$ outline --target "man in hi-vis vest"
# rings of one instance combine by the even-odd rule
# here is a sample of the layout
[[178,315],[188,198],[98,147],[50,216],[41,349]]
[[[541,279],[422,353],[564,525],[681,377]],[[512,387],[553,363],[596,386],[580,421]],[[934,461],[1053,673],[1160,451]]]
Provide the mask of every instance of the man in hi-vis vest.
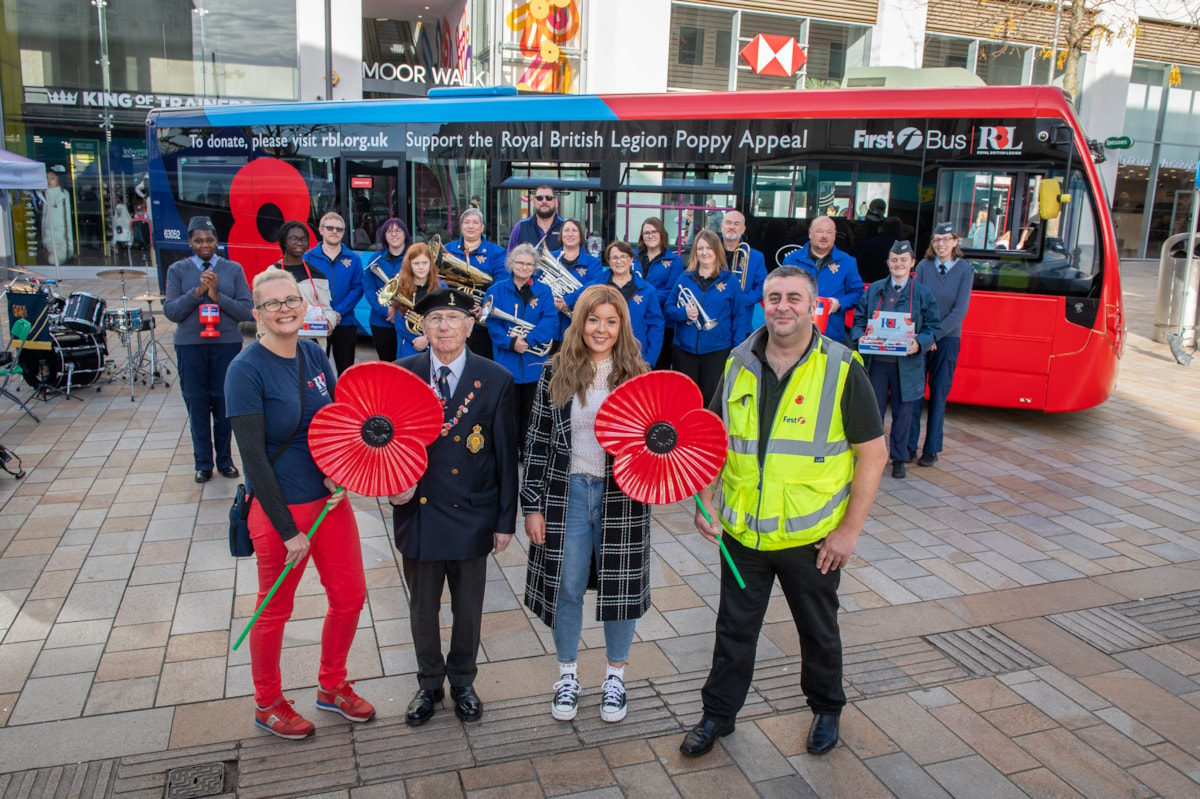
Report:
[[718,738],[730,734],[751,684],[758,638],[774,582],[778,578],[798,630],[802,659],[801,687],[815,716],[806,741],[809,753],[822,754],[837,744],[840,713],[846,702],[842,681],[842,649],[837,619],[840,570],[849,561],[877,491],[888,454],[876,399],[860,357],[847,347],[819,334],[813,323],[817,296],[817,284],[809,272],[794,266],[781,266],[768,276],[763,289],[766,324],[732,351],[710,408],[723,417],[729,434],[727,460],[715,484],[699,494],[714,523],[697,511],[695,525],[712,542],[721,534],[747,587],[741,590],[724,560],[712,669],[702,692],[704,716],[679,747],[683,755],[698,756],[709,752]]

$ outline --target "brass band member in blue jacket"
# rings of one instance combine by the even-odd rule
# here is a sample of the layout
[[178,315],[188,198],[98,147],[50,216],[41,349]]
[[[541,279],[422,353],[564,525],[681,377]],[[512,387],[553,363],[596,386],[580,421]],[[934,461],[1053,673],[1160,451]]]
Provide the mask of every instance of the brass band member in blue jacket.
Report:
[[[650,217],[643,222],[637,245],[637,261],[634,268],[654,288],[665,317],[665,307],[684,268],[682,259],[671,251],[669,235],[660,217]],[[666,322],[664,329],[663,342],[656,361],[651,364],[658,369],[669,369],[671,364],[671,348],[674,336],[674,323]]]

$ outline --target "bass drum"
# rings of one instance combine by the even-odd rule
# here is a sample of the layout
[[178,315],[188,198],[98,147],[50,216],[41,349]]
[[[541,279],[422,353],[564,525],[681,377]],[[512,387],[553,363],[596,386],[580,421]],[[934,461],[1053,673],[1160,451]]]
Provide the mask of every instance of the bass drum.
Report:
[[69,379],[72,388],[90,385],[98,380],[104,371],[107,352],[106,337],[62,331],[50,332],[51,346],[50,350],[25,348],[21,353],[20,362],[24,380],[33,388],[49,387],[56,388],[66,388]]

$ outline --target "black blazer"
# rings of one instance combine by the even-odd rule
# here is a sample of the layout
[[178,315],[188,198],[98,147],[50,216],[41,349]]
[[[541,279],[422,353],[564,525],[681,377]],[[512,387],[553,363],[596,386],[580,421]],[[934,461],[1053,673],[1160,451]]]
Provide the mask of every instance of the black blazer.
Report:
[[[458,423],[428,447],[429,464],[410,503],[392,508],[396,547],[406,557],[418,560],[467,560],[484,556],[493,549],[493,534],[514,534],[518,491],[516,416],[513,378],[508,370],[467,350],[465,368],[446,410],[446,420],[451,421],[462,406],[467,410],[458,417]],[[426,351],[400,360],[396,363],[427,381],[430,374],[430,354]]]

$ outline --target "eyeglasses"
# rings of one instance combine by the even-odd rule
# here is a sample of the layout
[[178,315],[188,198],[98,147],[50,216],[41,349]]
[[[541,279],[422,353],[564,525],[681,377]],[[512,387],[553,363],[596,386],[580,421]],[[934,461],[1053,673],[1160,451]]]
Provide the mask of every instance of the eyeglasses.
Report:
[[291,235],[287,236],[285,240],[290,243],[293,242],[307,243],[309,239],[307,235],[299,234],[297,235]]
[[621,252],[617,252],[610,254],[609,259],[610,262],[624,262],[632,260],[632,256]]
[[344,232],[345,228],[343,226],[323,225],[322,228],[324,230],[334,232]]
[[423,320],[423,327],[428,328],[434,328],[443,327],[451,329],[457,329],[463,326],[467,318],[465,315],[454,313],[456,314],[448,314],[432,316],[426,315]]
[[265,301],[255,307],[258,309],[274,313],[279,311],[283,308],[294,309],[298,308],[304,301],[302,297],[298,296],[289,296],[282,301],[273,299]]
[[543,202],[553,201],[555,199],[554,195],[536,195],[534,198],[536,201]]
[[955,241],[955,237],[951,236],[934,236],[931,240],[933,244],[942,243],[950,243]]
[[404,235],[404,229],[394,226],[389,228],[385,231],[385,235],[389,235],[396,234]]
[[512,262],[513,268],[522,267],[528,269],[535,269],[535,263],[527,261],[516,260]]

